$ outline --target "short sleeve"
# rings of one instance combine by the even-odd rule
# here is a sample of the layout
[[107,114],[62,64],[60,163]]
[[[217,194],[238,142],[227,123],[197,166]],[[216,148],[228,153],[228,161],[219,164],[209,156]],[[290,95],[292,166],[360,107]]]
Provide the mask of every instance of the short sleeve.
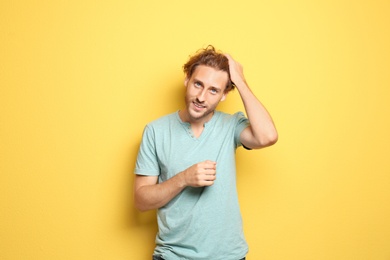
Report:
[[146,126],[143,132],[142,140],[140,146],[138,154],[134,173],[139,175],[156,176],[160,175],[160,170],[157,157],[156,150],[155,134],[154,133],[153,128]]
[[234,138],[235,138],[236,147],[238,147],[242,145],[240,141],[240,136],[243,130],[249,126],[250,126],[250,122],[249,121],[245,116],[243,112],[238,112],[234,114],[234,116],[236,125],[235,130],[235,134]]

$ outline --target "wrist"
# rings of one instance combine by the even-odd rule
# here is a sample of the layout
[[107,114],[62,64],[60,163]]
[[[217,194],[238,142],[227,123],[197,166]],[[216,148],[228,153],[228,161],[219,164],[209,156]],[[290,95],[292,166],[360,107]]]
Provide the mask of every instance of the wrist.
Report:
[[177,179],[177,185],[181,188],[186,188],[184,187],[188,186],[186,180],[186,170],[183,171],[176,175]]
[[245,80],[236,80],[238,81],[233,81],[235,86],[236,86],[238,90],[245,89],[249,89],[249,87]]

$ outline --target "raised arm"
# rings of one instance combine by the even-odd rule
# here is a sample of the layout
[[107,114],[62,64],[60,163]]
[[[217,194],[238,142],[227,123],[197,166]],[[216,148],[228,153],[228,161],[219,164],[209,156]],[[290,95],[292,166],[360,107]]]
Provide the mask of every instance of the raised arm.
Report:
[[246,111],[247,116],[250,122],[250,126],[243,130],[240,137],[241,143],[248,148],[257,149],[273,145],[278,139],[277,131],[270,115],[266,109],[253,93],[249,87],[245,79],[242,66],[228,54],[225,54],[229,61],[229,65],[231,81],[235,84],[239,92]]

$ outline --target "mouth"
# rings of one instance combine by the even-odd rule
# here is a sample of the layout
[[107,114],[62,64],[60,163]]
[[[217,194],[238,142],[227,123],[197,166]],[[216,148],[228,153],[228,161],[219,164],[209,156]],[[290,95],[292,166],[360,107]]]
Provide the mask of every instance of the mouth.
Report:
[[196,110],[200,110],[206,108],[206,106],[200,104],[194,101],[195,102],[192,102],[195,107],[196,108],[198,109]]

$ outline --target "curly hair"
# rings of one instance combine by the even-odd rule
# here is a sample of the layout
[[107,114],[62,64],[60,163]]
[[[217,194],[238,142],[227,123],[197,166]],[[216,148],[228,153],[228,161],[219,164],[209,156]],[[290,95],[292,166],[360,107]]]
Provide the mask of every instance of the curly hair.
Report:
[[216,50],[213,45],[208,45],[206,48],[198,50],[193,56],[190,56],[189,60],[183,66],[183,70],[187,77],[190,78],[195,70],[197,66],[202,65],[208,66],[218,70],[227,72],[229,79],[226,86],[225,91],[226,92],[233,90],[235,86],[232,83],[230,79],[229,62],[226,56],[222,53]]

